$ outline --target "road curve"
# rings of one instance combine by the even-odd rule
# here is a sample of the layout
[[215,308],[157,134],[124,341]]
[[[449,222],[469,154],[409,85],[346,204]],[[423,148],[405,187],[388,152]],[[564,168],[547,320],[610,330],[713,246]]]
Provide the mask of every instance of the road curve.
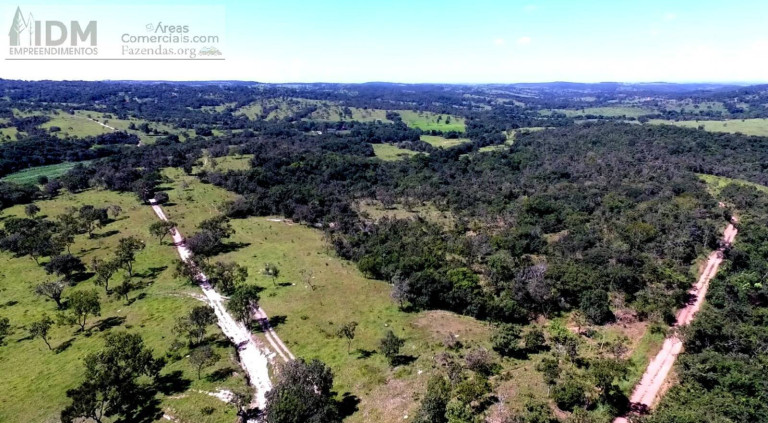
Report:
[[[630,398],[632,412],[647,412],[655,402],[675,362],[683,347],[683,341],[674,333],[664,340],[662,348],[656,356],[649,364],[640,382],[636,385]],[[716,274],[723,259],[725,249],[733,243],[738,231],[733,224],[729,224],[725,230],[721,247],[709,255],[707,264],[699,279],[689,292],[693,300],[677,312],[675,327],[684,326],[690,324],[701,307],[705,298],[711,280]],[[628,423],[627,416],[616,417],[613,423]]]

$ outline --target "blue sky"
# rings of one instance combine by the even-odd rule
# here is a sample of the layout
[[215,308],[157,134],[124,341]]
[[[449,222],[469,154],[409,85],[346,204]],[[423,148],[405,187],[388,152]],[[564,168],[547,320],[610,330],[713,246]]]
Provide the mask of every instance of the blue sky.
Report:
[[[220,5],[225,17],[212,19],[210,26],[225,33],[224,62],[57,62],[51,67],[39,62],[0,62],[0,77],[34,79],[164,79],[187,80],[233,79],[273,82],[358,82],[373,81],[469,83],[555,81],[654,81],[695,82],[700,81],[763,82],[768,80],[768,1],[561,1],[401,1],[326,0],[322,1],[185,1],[158,2],[171,8],[178,20],[204,19],[188,5]],[[69,2],[40,1],[21,8],[31,9],[49,4],[59,9],[69,7]],[[125,1],[73,2],[77,5],[126,6]],[[0,22],[8,22],[16,4],[0,7]],[[149,19],[119,12],[121,24],[135,19],[138,25]],[[128,2],[134,10],[157,2]],[[2,49],[7,50],[7,37],[4,29]],[[99,14],[100,28],[107,25]]]

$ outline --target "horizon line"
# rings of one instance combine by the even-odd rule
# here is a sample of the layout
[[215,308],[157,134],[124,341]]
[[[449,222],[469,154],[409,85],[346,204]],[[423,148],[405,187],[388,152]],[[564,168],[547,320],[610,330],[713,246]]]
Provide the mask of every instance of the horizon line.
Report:
[[6,78],[0,76],[0,81],[41,82],[135,82],[175,83],[247,83],[273,85],[311,85],[315,84],[342,85],[386,84],[399,85],[444,85],[467,86],[509,85],[536,84],[575,84],[588,85],[611,84],[636,85],[666,84],[671,85],[694,85],[698,84],[707,85],[750,86],[768,84],[768,80],[758,81],[714,81],[710,80],[676,81],[659,80],[655,81],[589,81],[567,80],[496,82],[410,82],[373,80],[360,82],[298,81],[273,82],[244,79],[49,79],[28,79]]

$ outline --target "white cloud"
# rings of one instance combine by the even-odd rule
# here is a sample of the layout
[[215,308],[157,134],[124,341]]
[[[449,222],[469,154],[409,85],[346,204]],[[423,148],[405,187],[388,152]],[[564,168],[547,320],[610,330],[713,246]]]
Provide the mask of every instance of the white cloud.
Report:
[[529,12],[529,13],[534,11],[537,10],[538,7],[536,5],[532,4],[529,4],[525,6],[524,5],[523,9],[525,12]]
[[505,40],[501,38],[498,38],[494,40],[494,44],[498,46],[501,46],[505,44]]
[[528,36],[525,36],[518,38],[516,42],[519,45],[528,45],[531,43],[532,39]]
[[667,21],[671,21],[676,19],[677,17],[678,16],[674,13],[668,12],[662,16],[662,20]]

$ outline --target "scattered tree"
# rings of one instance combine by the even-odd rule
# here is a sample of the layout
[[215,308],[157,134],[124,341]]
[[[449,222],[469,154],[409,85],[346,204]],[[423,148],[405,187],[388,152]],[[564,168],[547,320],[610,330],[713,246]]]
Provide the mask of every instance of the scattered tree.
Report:
[[4,344],[4,339],[11,334],[11,327],[9,318],[5,317],[0,317],[0,346]]
[[85,272],[86,268],[80,259],[70,254],[65,254],[63,255],[58,255],[51,257],[50,261],[44,265],[46,273],[51,274],[55,274],[69,280],[73,274],[83,272]]
[[56,303],[58,309],[62,309],[63,305],[61,301],[63,293],[66,287],[65,281],[50,281],[38,284],[35,288],[35,293],[46,297],[52,300]]
[[405,343],[404,339],[397,337],[391,329],[385,335],[380,341],[380,349],[382,353],[387,359],[391,366],[394,364],[399,354],[400,350]]
[[86,232],[91,239],[95,230],[104,226],[108,221],[107,209],[101,208],[97,208],[91,205],[83,205],[78,212],[78,220],[83,231]]
[[119,298],[123,298],[127,304],[129,300],[129,295],[132,290],[135,289],[135,285],[133,283],[130,278],[126,277],[121,284],[116,286],[113,291]]
[[297,359],[283,364],[277,374],[277,380],[272,390],[267,393],[267,403],[264,415],[265,423],[295,423],[302,422],[325,423],[336,423],[340,422],[332,391],[333,383],[333,375],[330,368],[316,359],[308,363],[301,359]]
[[96,275],[95,285],[104,287],[106,293],[109,294],[109,283],[119,266],[117,262],[113,260],[107,261],[100,259],[94,258],[91,263],[91,268]]
[[265,263],[263,272],[263,275],[271,277],[273,282],[273,285],[276,286],[276,280],[280,274],[280,270],[276,264],[270,263]]
[[151,350],[145,346],[140,335],[121,332],[107,334],[105,338],[105,349],[85,356],[85,380],[77,387],[67,391],[67,395],[73,402],[61,411],[61,422],[70,423],[91,419],[99,423],[105,418],[116,416],[124,417],[119,421],[133,421],[133,417],[151,398],[147,398],[148,386],[140,381],[141,377],[156,378],[164,364],[163,360],[153,358]]
[[96,316],[100,315],[101,306],[98,293],[95,289],[90,291],[75,291],[69,296],[68,303],[68,307],[71,313],[72,320],[80,326],[80,330],[84,331],[88,316],[91,315]]
[[29,333],[32,338],[41,338],[49,349],[52,350],[52,347],[49,342],[48,337],[50,328],[53,326],[53,321],[48,315],[44,315],[41,319],[32,323],[29,328]]
[[435,375],[430,378],[427,387],[427,391],[421,403],[414,420],[415,423],[446,423],[445,417],[449,400],[451,395],[451,388],[449,383],[442,375]]
[[191,346],[200,344],[203,340],[207,331],[207,326],[216,322],[216,316],[214,310],[209,306],[205,305],[196,306],[185,316],[179,318],[175,327],[175,332],[188,338],[188,341]]
[[31,218],[32,218],[42,210],[35,204],[33,203],[25,206],[24,211],[27,216]]
[[205,345],[196,348],[191,352],[189,358],[190,362],[197,370],[198,381],[201,377],[201,373],[203,368],[211,366],[218,362],[221,357],[217,352],[213,350],[211,346]]
[[337,337],[341,338],[345,338],[347,341],[347,347],[348,345],[347,352],[349,353],[351,346],[351,344],[355,337],[355,334],[358,323],[353,321],[351,321],[341,325],[337,332]]
[[249,327],[252,322],[252,317],[254,310],[258,308],[261,288],[255,285],[241,285],[237,287],[227,303],[226,308],[232,313],[236,319],[241,321]]
[[159,242],[162,244],[163,240],[167,235],[171,234],[172,229],[178,225],[172,221],[161,221],[163,220],[152,223],[149,228],[149,231],[151,235],[159,238]]
[[233,262],[217,262],[212,265],[205,267],[205,272],[212,286],[216,287],[223,293],[227,295],[232,294],[238,285],[244,283],[248,275],[248,269]]
[[493,349],[503,356],[510,357],[518,355],[521,351],[520,347],[521,329],[519,325],[509,324],[502,324],[492,336],[492,340]]
[[126,238],[120,239],[115,254],[115,263],[120,267],[124,269],[128,272],[129,277],[133,277],[133,268],[136,258],[136,253],[144,248],[144,243],[136,237],[131,236]]

